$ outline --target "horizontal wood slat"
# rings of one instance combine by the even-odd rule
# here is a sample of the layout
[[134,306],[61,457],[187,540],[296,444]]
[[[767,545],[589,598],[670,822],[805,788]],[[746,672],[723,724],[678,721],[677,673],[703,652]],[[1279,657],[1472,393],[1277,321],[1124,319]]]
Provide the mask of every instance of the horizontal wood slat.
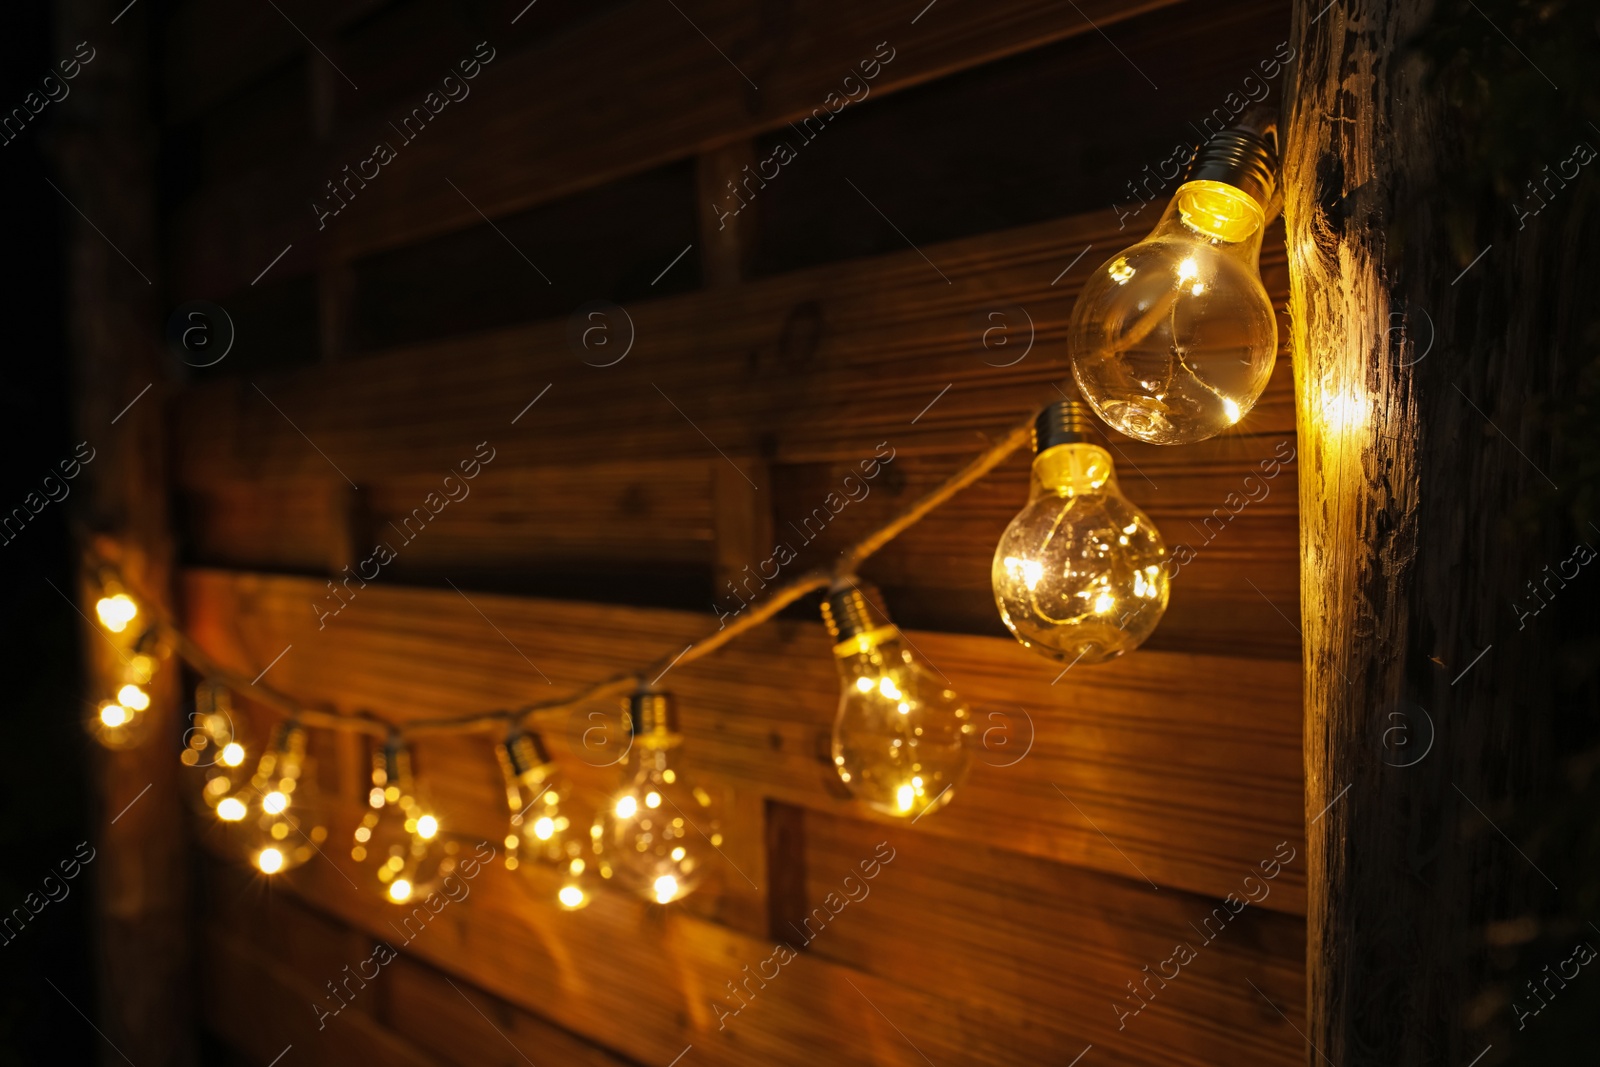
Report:
[[[1092,1043],[1107,1063],[1204,1067],[1230,1062],[1282,1065],[1298,1062],[1303,1045],[1291,1028],[1301,1017],[1300,920],[1247,909],[1224,925],[1211,914],[1217,903],[988,849],[950,858],[950,849],[903,826],[876,826],[813,815],[805,820],[813,902],[829,916],[804,930],[812,941],[773,973],[776,940],[801,949],[797,934],[751,937],[676,909],[660,909],[606,890],[584,911],[569,914],[525,893],[498,869],[486,868],[432,920],[398,925],[406,913],[352,889],[330,863],[317,859],[286,876],[289,890],[401,953],[324,1031],[334,1035],[348,1020],[364,1031],[363,1010],[399,1030],[431,1030],[431,1048],[450,1062],[483,1062],[458,1053],[480,1049],[493,1056],[485,1016],[534,1063],[550,1059],[522,1042],[548,1031],[530,1012],[561,1020],[562,1027],[627,1059],[665,1067],[692,1045],[695,1062],[866,1065],[1067,1063]],[[235,870],[227,914],[254,955],[271,952],[283,921],[262,927],[253,917],[266,903],[247,872]],[[1183,942],[1196,956],[1165,986],[1141,984]],[[1125,984],[1138,979],[1149,1003],[1138,1015],[1120,1017],[1113,1004],[1137,1005]],[[439,1017],[461,1021],[460,1045],[440,1044]],[[304,992],[323,976],[311,967],[283,984]],[[463,994],[484,1012],[480,1018],[460,1003]],[[1195,931],[1209,917],[1212,943]],[[877,860],[869,881],[860,866]]]
[[[178,211],[176,278],[188,293],[220,296],[242,287],[288,243],[297,245],[278,269],[294,274],[310,267],[318,235],[346,258],[476,224],[480,216],[445,180],[464,181],[476,206],[492,218],[810,116],[882,41],[895,51],[871,85],[875,96],[1167,6],[1172,0],[1085,0],[1080,9],[1032,0],[996,0],[983,6],[948,5],[917,18],[924,4],[915,0],[847,8],[806,0],[768,11],[736,0],[699,0],[680,7],[639,0],[532,48],[511,52],[509,25],[491,21],[482,33],[505,47],[474,84],[472,95],[448,109],[412,144],[397,144],[398,156],[320,236],[310,202],[344,165],[370,156],[374,140],[397,140],[386,122],[410,108],[407,101],[347,122],[337,150],[318,147],[202,191]],[[436,78],[418,82],[415,103],[419,103]],[[345,93],[334,85],[351,106],[361,107],[360,92]],[[670,86],[672,91],[640,92],[639,86]]]
[[[911,632],[924,657],[972,703],[982,729],[972,775],[951,806],[917,824],[918,833],[999,847],[1220,897],[1279,840],[1298,846],[1304,835],[1298,664],[1142,651],[1106,665],[1061,671],[1008,640]],[[559,602],[371,584],[319,632],[314,604],[329,594],[321,581],[190,570],[183,582],[188,618],[203,646],[252,677],[275,660],[268,681],[306,701],[350,711],[370,708],[401,719],[509,706],[543,698],[681,650],[716,624],[711,617],[689,613]],[[829,791],[834,773],[817,756],[837,703],[837,685],[821,624],[782,621],[762,628],[702,662],[674,669],[668,682],[682,698],[686,758],[723,785],[827,812],[857,812]],[[437,744],[431,751],[431,772],[452,785],[484,835],[499,839],[503,801],[485,742]],[[587,726],[586,708],[543,723],[552,748],[576,768],[569,742]],[[1287,870],[1267,906],[1295,914],[1304,908],[1304,871]]]
[[[416,346],[346,364],[195,386],[175,402],[180,485],[196,487],[248,479],[343,476],[361,486],[400,473],[445,472],[488,439],[506,466],[757,456],[781,463],[858,460],[884,441],[903,453],[961,452],[1060,395],[1055,384],[1070,375],[1063,356],[1065,329],[1076,293],[1100,259],[1133,240],[1106,211],[926,248],[937,269],[915,251],[807,270],[730,289],[644,302],[610,318],[614,344],[621,346],[630,321],[634,342],[626,357],[606,368],[585,364],[564,320]],[[1293,433],[1292,377],[1287,354],[1280,350],[1278,366],[1259,404],[1226,438]],[[1002,368],[1017,349],[985,349],[988,313],[1014,308],[1006,321],[1014,344],[1034,336],[1028,356]],[[1275,231],[1263,255],[1263,273],[1275,303],[1287,292],[1282,247]]]

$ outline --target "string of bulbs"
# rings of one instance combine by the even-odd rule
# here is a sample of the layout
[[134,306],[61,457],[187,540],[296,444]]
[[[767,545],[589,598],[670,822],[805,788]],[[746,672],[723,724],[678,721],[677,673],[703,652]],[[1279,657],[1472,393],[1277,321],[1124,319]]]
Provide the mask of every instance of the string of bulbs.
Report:
[[[968,770],[972,715],[964,700],[928,672],[856,573],[864,561],[1033,439],[1029,500],[1001,537],[992,562],[992,586],[1000,618],[1023,646],[1057,662],[1097,664],[1132,651],[1153,633],[1167,605],[1170,579],[1166,549],[1154,522],[1121,494],[1099,419],[1135,440],[1178,445],[1212,437],[1244,417],[1264,390],[1276,355],[1276,321],[1257,268],[1263,230],[1276,205],[1276,129],[1266,112],[1254,111],[1206,144],[1151,235],[1101,264],[1078,297],[1068,331],[1068,351],[1081,399],[1056,402],[1002,436],[934,489],[845,550],[833,565],[795,578],[677,656],[589,684],[562,697],[498,710],[396,723],[368,713],[338,714],[310,707],[221,665],[105,559],[90,561],[102,588],[96,614],[125,663],[122,684],[88,724],[100,742],[117,749],[142,741],[151,699],[146,690],[164,655],[172,651],[203,677],[180,759],[205,773],[199,796],[209,839],[271,877],[321,854],[331,820],[308,754],[306,727],[363,733],[374,738],[371,787],[347,854],[385,898],[399,905],[429,896],[463,865],[465,839],[448,831],[412,771],[410,740],[423,735],[501,731],[496,747],[510,815],[505,861],[570,910],[586,906],[600,881],[611,880],[659,904],[681,899],[701,884],[722,844],[720,799],[680,769],[676,755],[683,743],[673,696],[644,680],[706,656],[819,589],[842,689],[831,742],[835,770],[855,799],[886,815],[916,819],[949,803]],[[631,734],[623,785],[602,803],[588,804],[539,739],[563,711],[608,698],[622,698]],[[246,692],[287,715],[248,770],[249,753],[234,729],[233,692]]]

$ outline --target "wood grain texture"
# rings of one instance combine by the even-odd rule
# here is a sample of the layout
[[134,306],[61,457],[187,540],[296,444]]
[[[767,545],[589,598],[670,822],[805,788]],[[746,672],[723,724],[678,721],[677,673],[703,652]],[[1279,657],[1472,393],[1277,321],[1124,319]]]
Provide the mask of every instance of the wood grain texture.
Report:
[[[725,290],[638,303],[608,323],[620,342],[630,323],[636,344],[626,358],[605,369],[583,363],[565,319],[405,348],[347,364],[261,377],[257,385],[231,379],[196,386],[176,406],[181,485],[198,486],[240,478],[327,477],[332,464],[359,485],[403,471],[446,471],[487,438],[509,467],[744,454],[789,463],[860,459],[885,439],[901,452],[970,452],[976,434],[991,433],[1060,395],[1053,386],[1069,373],[1061,353],[1073,299],[1097,260],[1087,254],[1062,275],[1089,243],[1108,252],[1128,242],[1110,210],[927,248],[937,270],[915,251],[802,271]],[[1286,433],[1293,429],[1292,387],[1286,358],[1256,408],[1224,438]],[[990,311],[1021,306],[1032,321],[1033,352],[1001,369],[983,341]],[[1288,291],[1282,245],[1274,238],[1263,253],[1263,275],[1276,300]],[[513,427],[512,420],[548,386],[551,391]],[[1014,314],[1009,329],[1026,338],[1026,322]],[[923,413],[947,385],[950,392]]]
[[[1294,663],[1142,652],[1098,668],[1061,671],[1005,639],[912,632],[918,649],[972,704],[983,727],[970,780],[950,808],[918,823],[917,832],[999,847],[1221,897],[1278,841],[1299,842],[1299,669]],[[346,711],[373,709],[398,719],[515,706],[630,668],[659,653],[670,656],[716,626],[710,615],[534,600],[370,585],[319,631],[312,603],[329,594],[321,581],[190,570],[186,583],[188,616],[202,644],[223,661],[253,674],[289,645],[294,646],[271,670],[273,684],[310,702]],[[825,788],[834,772],[816,756],[837,704],[837,683],[820,623],[780,622],[763,628],[708,659],[673,671],[670,683],[681,698],[686,758],[737,793],[750,792],[827,812],[854,811]],[[432,771],[458,791],[465,824],[496,841],[502,835],[503,805],[485,741],[445,739],[431,750]],[[577,773],[585,770],[570,745],[587,723],[586,708],[543,721],[547,739]],[[1303,871],[1286,871],[1270,906],[1295,914],[1303,905]]]
[[[659,3],[632,2],[533,48],[501,51],[460,106],[445,111],[416,143],[399,146],[400,157],[320,236],[311,202],[342,165],[370,155],[374,140],[392,138],[386,121],[407,111],[459,57],[444,59],[436,75],[416,82],[415,98],[352,122],[336,150],[305,150],[260,171],[208,188],[181,208],[175,226],[181,255],[174,268],[177,279],[194,294],[225,295],[242,286],[288,243],[309,250],[316,235],[334,242],[345,259],[477,223],[479,215],[444,179],[470,175],[473,202],[492,218],[807,117],[884,41],[894,57],[873,82],[874,93],[891,92],[1044,43],[1111,25],[1171,0],[1093,1],[1076,10],[1034,0],[1006,0],[981,8],[952,5],[911,23],[923,4],[907,2],[845,10],[813,0],[763,10],[734,0],[702,0],[679,11]],[[279,268],[294,274],[310,262],[298,248]],[[483,29],[491,45],[507,40],[501,23]],[[640,85],[672,87],[670,92],[638,93]],[[476,108],[472,120],[451,112]]]
[[[1566,858],[1513,821],[1544,807],[1562,744],[1556,641],[1519,616],[1536,604],[1526,592],[1573,550],[1557,541],[1568,505],[1551,491],[1568,480],[1552,411],[1570,408],[1586,321],[1575,309],[1592,301],[1594,200],[1536,231],[1487,188],[1480,129],[1448,103],[1413,49],[1430,11],[1405,0],[1346,9],[1297,4],[1294,35],[1305,62],[1289,123],[1285,211],[1291,247],[1301,470],[1302,594],[1306,664],[1306,769],[1313,894],[1309,904],[1309,1038],[1336,1063],[1522,1062],[1506,1001],[1521,991],[1496,981],[1496,953],[1482,932],[1513,921],[1533,930],[1554,896]],[[1504,110],[1502,76],[1473,70]],[[1472,28],[1493,53],[1503,49],[1498,26]],[[1435,980],[1418,987],[1413,976],[1443,960]],[[1416,750],[1390,743],[1396,726]],[[1506,54],[1519,72],[1528,57]]]
[[[1283,1066],[1298,1057],[1300,921],[1248,908],[1224,925],[1212,913],[1221,904],[987,849],[952,867],[945,847],[910,830],[809,815],[812,905],[826,909],[804,932],[750,936],[677,909],[661,909],[603,889],[581,913],[563,913],[492,866],[482,867],[435,919],[398,925],[405,913],[353,890],[328,861],[316,860],[274,885],[273,900],[251,890],[251,875],[235,867],[218,883],[226,919],[212,922],[212,943],[249,946],[224,962],[253,975],[272,974],[275,1015],[302,1009],[309,1024],[326,968],[342,981],[344,944],[366,960],[368,944],[383,940],[400,954],[306,1041],[307,1052],[342,1030],[366,1037],[382,1026],[449,1063],[545,1061],[538,1049],[565,1050],[576,1062],[669,1064],[692,1044],[696,1060],[716,1064],[899,1064],[954,1062],[988,1065],[1069,1061],[1091,1044],[1119,1063],[1203,1067],[1230,1060]],[[1196,957],[1164,986],[1146,978],[1182,942]],[[1148,1002],[1137,1015],[1120,1016],[1114,1005],[1138,1004],[1125,983],[1137,980]],[[1025,945],[1032,963],[1016,967],[995,949]],[[797,952],[779,968],[770,963],[780,940]],[[291,903],[295,895],[314,902],[333,922]],[[282,948],[310,941],[320,950],[279,954]],[[316,1004],[336,1004],[324,988]],[[1287,1021],[1262,1001],[1283,1006]]]
[[[58,40],[97,41],[99,62],[83,65],[69,95],[61,101],[60,125],[49,147],[63,197],[76,209],[62,215],[64,290],[73,312],[63,321],[73,384],[73,422],[86,462],[72,505],[76,549],[112,557],[151,596],[170,606],[175,550],[169,506],[169,438],[159,405],[169,386],[167,361],[151,324],[160,321],[156,176],[152,151],[151,70],[138,48],[118,54],[103,35],[119,11],[129,16],[119,29],[136,40],[149,31],[150,10],[128,12],[108,0],[71,0],[56,9]],[[148,686],[147,739],[132,747],[109,752],[86,737],[80,740],[91,793],[83,799],[96,852],[92,928],[72,933],[93,948],[96,1028],[124,1056],[142,1063],[187,1067],[197,1061],[193,1032],[185,1026],[193,1001],[190,955],[188,848],[176,761],[171,749],[152,741],[181,731],[181,675],[169,658]],[[82,685],[58,706],[65,725],[107,699],[122,686],[129,658],[91,618],[103,590],[86,566],[68,591],[84,622],[77,650],[61,650],[66,662],[82,662]],[[107,239],[103,227],[117,233],[116,246]],[[98,1047],[108,1063],[112,1049]]]

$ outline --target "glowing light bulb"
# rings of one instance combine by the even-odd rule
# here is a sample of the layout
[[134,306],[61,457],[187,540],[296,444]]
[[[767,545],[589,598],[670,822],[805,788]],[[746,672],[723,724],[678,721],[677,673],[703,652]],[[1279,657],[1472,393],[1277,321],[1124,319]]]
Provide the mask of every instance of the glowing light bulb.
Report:
[[533,896],[548,901],[553,893],[563,908],[571,911],[586,905],[589,898],[588,885],[593,878],[583,857],[591,850],[589,828],[593,821],[593,809],[580,803],[573,785],[552,760],[538,735],[516,730],[495,748],[504,777],[510,821],[506,838],[506,867],[520,874],[520,882]]
[[634,739],[629,755],[629,780],[608,805],[596,826],[595,842],[610,868],[629,889],[657,903],[669,903],[693,892],[704,880],[722,844],[720,800],[677,765],[674,756],[683,739],[677,728],[676,709],[670,694],[642,689],[629,697],[628,710]]
[[414,781],[411,752],[396,736],[375,747],[367,809],[353,833],[349,856],[366,872],[370,885],[388,901],[402,904],[431,894],[442,879],[456,869],[459,844],[445,835],[440,821]]
[[[314,856],[327,836],[327,810],[307,750],[307,737],[304,729],[292,722],[279,725],[249,780],[233,792],[214,799],[216,819],[209,824],[208,836],[223,851],[242,851],[263,874],[274,874],[295,868]],[[227,783],[227,776],[218,776],[212,781]]]
[[247,760],[247,749],[234,735],[231,694],[221,683],[207,680],[196,687],[195,710],[190,716],[192,725],[185,733],[180,759],[184,765],[204,769],[204,781],[196,796],[201,813],[209,812],[225,822],[239,822],[244,816],[248,806],[236,795],[248,775],[238,770]]
[[835,641],[834,653],[841,680],[841,699],[833,726],[832,751],[836,771],[854,796],[874,809],[894,816],[915,817],[949,802],[970,765],[965,740],[972,731],[970,713],[962,699],[920,664],[894,624],[876,625],[866,593],[852,579],[832,587],[823,605],[824,618]]
[[1166,551],[1159,532],[1147,516],[1119,493],[1111,456],[1085,404],[1066,400],[1047,407],[1035,423],[1035,455],[1028,504],[1010,523],[998,544],[992,566],[992,587],[1002,620],[1022,645],[1048,658],[1069,663],[1100,663],[1138,647],[1153,631],[1167,606],[1169,587]]
[[[122,679],[115,696],[94,706],[93,713],[85,717],[85,728],[105,747],[116,750],[131,748],[141,743],[149,733],[152,699],[146,688],[154,675],[160,650],[157,630],[151,628],[143,631],[135,640],[117,642],[124,649]],[[125,620],[116,632],[121,633],[133,616],[132,600],[119,593],[117,597],[102,598],[101,604],[125,606],[126,611],[109,605],[102,614],[114,621]]]
[[102,624],[113,633],[123,633],[138,614],[137,604],[124,593],[118,592],[111,596],[103,597],[97,601],[96,612]]
[[248,807],[242,800],[233,796],[228,796],[220,800],[215,807],[215,812],[219,819],[228,822],[237,822],[243,819],[248,812]]
[[1271,121],[1247,116],[1244,124],[1219,134],[1201,150],[1192,171],[1148,237],[1108,260],[1091,275],[1075,305],[1068,332],[1068,349],[1076,381],[1085,398],[1109,425],[1135,439],[1154,444],[1186,444],[1212,437],[1239,421],[1255,404],[1271,376],[1277,349],[1277,323],[1257,266],[1268,206],[1274,196],[1277,130]]

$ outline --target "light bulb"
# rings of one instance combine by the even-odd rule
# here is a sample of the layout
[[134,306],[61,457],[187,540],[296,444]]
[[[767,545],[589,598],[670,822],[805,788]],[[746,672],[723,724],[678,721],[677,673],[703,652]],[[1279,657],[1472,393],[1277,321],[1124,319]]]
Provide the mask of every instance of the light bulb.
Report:
[[[152,702],[148,687],[155,673],[159,651],[158,636],[154,629],[146,629],[130,644],[123,646],[129,650],[123,657],[122,683],[117,686],[115,696],[97,704],[85,723],[87,729],[105,748],[124,749],[136,746],[147,736]],[[119,615],[112,611],[112,618],[132,618],[131,614]],[[130,607],[133,602],[120,594]],[[104,605],[114,597],[101,600]]]
[[992,566],[992,586],[1002,620],[1022,645],[1046,657],[1071,664],[1103,662],[1138,647],[1155,628],[1167,606],[1169,588],[1165,546],[1157,529],[1147,516],[1119,493],[1111,456],[1085,404],[1064,400],[1045,409],[1036,421],[1029,503],[1011,522],[998,543]]
[[1222,132],[1201,149],[1188,181],[1181,185],[1155,228],[1144,240],[1110,258],[1090,276],[1075,305],[1068,331],[1068,350],[1076,380],[1085,399],[1110,426],[1132,438],[1152,444],[1188,444],[1212,437],[1238,422],[1256,403],[1271,376],[1277,349],[1277,321],[1257,267],[1268,206],[1273,197],[1276,166],[1275,121],[1246,118],[1248,123]]
[[371,878],[370,884],[388,901],[402,905],[431,894],[443,878],[456,870],[459,844],[445,834],[431,804],[420,794],[412,772],[411,751],[396,737],[374,748],[372,777],[367,799],[367,810],[353,833],[350,856]]
[[517,730],[496,747],[505,782],[510,819],[506,838],[506,869],[519,872],[524,885],[547,899],[553,889],[558,903],[568,910],[578,910],[589,903],[592,865],[585,858],[590,849],[591,814],[580,812],[572,782],[560,772],[537,735]]
[[855,797],[879,812],[912,819],[948,803],[970,764],[965,740],[972,730],[970,713],[961,698],[922,666],[898,629],[886,619],[882,625],[875,624],[866,594],[852,578],[831,588],[823,603],[823,617],[835,641],[834,654],[841,681],[841,695],[832,735],[832,755],[837,773]]
[[722,844],[720,799],[685,773],[674,758],[682,742],[671,694],[641,689],[630,696],[627,707],[634,737],[628,760],[629,780],[600,814],[592,838],[603,876],[611,869],[629,889],[661,905],[683,898],[701,885]]
[[207,680],[196,687],[195,710],[190,717],[191,724],[185,735],[180,761],[186,766],[204,769],[204,779],[197,796],[201,810],[225,822],[237,822],[244,816],[245,806],[235,795],[250,773],[242,769],[248,756],[247,749],[237,736],[231,692],[220,683]]
[[102,624],[113,633],[123,633],[138,614],[137,604],[126,594],[119,591],[98,599],[96,606],[96,612]]
[[316,855],[327,834],[327,811],[307,749],[306,731],[294,722],[281,724],[274,732],[272,741],[257,763],[253,776],[236,791],[216,801],[211,836],[225,846],[242,853],[260,873],[272,875],[297,867]]

